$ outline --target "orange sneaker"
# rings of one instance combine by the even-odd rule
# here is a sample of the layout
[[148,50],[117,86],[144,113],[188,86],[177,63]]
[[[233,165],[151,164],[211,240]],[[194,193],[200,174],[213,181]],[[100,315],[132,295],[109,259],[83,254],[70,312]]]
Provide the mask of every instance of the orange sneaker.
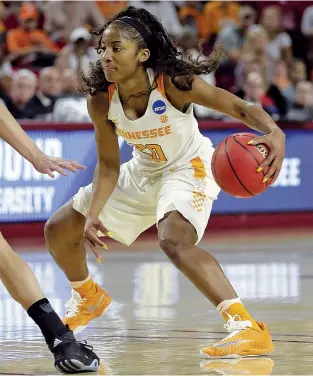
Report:
[[62,321],[66,325],[73,331],[75,335],[79,333],[85,329],[88,325],[90,321],[100,316],[108,309],[112,302],[112,298],[97,284],[95,284],[96,288],[96,293],[90,296],[85,296],[83,299],[78,292],[72,289],[72,296],[70,300],[66,303],[67,312],[65,316]]
[[260,357],[255,359],[253,358],[229,359],[223,359],[205,360],[200,363],[200,367],[211,374],[219,374],[227,376],[250,375],[271,375],[274,367],[274,362],[271,358]]
[[258,322],[259,330],[252,328],[252,323],[249,321],[242,321],[239,315],[231,317],[224,326],[230,334],[225,338],[216,344],[206,348],[201,349],[200,356],[206,358],[239,358],[244,357],[265,355],[271,353],[273,350],[273,346],[270,334],[263,322]]

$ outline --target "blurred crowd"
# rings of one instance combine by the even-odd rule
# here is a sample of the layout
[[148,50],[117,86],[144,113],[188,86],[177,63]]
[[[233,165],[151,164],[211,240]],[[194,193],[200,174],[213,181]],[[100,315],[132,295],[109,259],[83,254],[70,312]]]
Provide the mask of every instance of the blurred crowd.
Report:
[[[202,55],[198,48],[199,39],[203,40],[203,54],[209,54],[215,42],[219,42],[228,53],[229,57],[223,61],[217,72],[202,77],[209,83],[223,88],[248,101],[262,106],[275,120],[294,121],[313,121],[313,1],[118,1],[0,1],[0,98],[17,119],[38,119],[52,121],[89,121],[85,99],[79,91],[80,71],[88,72],[89,62],[95,62],[99,57],[96,52],[97,39],[89,34],[89,29],[101,25],[110,17],[128,5],[145,8],[158,17],[181,49],[188,52],[194,59]],[[195,112],[198,118],[228,119],[223,115],[196,105]]]

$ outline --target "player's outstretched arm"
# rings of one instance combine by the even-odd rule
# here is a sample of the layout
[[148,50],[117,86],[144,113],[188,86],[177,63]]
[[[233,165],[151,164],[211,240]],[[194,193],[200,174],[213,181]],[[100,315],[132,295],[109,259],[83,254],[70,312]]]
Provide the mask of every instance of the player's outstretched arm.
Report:
[[100,92],[93,96],[88,95],[88,111],[95,128],[95,134],[98,158],[97,166],[94,174],[92,194],[89,209],[86,218],[86,222],[84,234],[85,243],[90,247],[97,257],[101,258],[97,251],[97,246],[103,247],[104,243],[98,238],[97,233],[99,229],[105,236],[107,231],[101,222],[98,218],[99,215],[114,189],[118,180],[120,168],[120,158],[118,138],[115,132],[114,125],[108,118],[108,110],[109,106],[108,93]]
[[273,183],[278,176],[281,168],[285,152],[285,134],[265,111],[257,105],[249,103],[222,89],[207,84],[204,80],[199,77],[195,77],[193,84],[192,90],[183,92],[175,88],[168,78],[165,82],[166,94],[173,98],[181,104],[194,103],[207,107],[236,119],[244,123],[249,127],[265,134],[265,136],[257,138],[253,140],[254,144],[265,144],[270,148],[270,153],[260,167],[271,166],[265,177],[269,178],[273,176]]
[[0,103],[0,138],[1,138],[10,145],[25,158],[31,162],[36,170],[44,174],[48,174],[50,177],[54,177],[54,171],[58,172],[63,175],[66,175],[65,169],[75,172],[79,169],[84,169],[85,167],[73,161],[48,156],[42,152],[32,140],[23,130],[5,106],[4,104]]

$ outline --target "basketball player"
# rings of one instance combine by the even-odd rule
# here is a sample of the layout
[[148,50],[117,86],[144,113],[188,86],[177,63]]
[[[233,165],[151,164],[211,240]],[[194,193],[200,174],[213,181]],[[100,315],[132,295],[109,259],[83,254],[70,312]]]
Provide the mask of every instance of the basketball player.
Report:
[[[99,231],[126,245],[130,245],[138,235],[157,222],[160,247],[174,264],[203,294],[216,308],[226,322],[225,327],[231,334],[217,344],[201,350],[201,355],[208,357],[231,357],[263,355],[271,352],[273,348],[271,337],[264,323],[255,321],[245,308],[214,257],[197,246],[203,235],[211,212],[213,201],[218,197],[219,189],[213,178],[210,167],[211,158],[214,151],[211,141],[200,134],[197,122],[193,114],[192,103],[196,103],[226,114],[265,134],[254,140],[255,144],[266,143],[272,152],[259,168],[270,165],[265,181],[272,177],[274,182],[278,175],[284,158],[285,136],[270,117],[259,106],[248,103],[221,89],[208,85],[198,75],[209,73],[217,67],[222,55],[218,47],[206,60],[192,61],[182,59],[166,31],[157,19],[145,10],[129,7],[113,18],[95,33],[101,36],[98,49],[101,58],[93,67],[89,77],[84,78],[84,86],[88,95],[88,110],[94,124],[98,155],[98,161],[92,184],[79,190],[73,199],[51,217],[45,226],[45,235],[48,248],[59,266],[63,269],[73,288],[71,306],[64,320],[75,333],[86,327],[90,321],[104,312],[111,302],[111,298],[99,285],[94,282],[88,272],[84,242],[100,257],[97,247],[105,247],[98,237]],[[118,140],[118,134],[134,147],[133,158],[120,167]]]
[[[77,342],[71,330],[63,324],[61,320],[51,306],[49,301],[45,297],[32,271],[29,266],[20,256],[16,254],[5,240],[0,231],[0,277],[13,299],[20,303],[41,330],[47,344],[55,359],[55,368],[61,372],[70,373],[97,371],[98,369],[99,359],[90,346]],[[63,175],[67,175],[64,169],[75,172],[79,169],[84,169],[84,166],[72,161],[51,157],[43,153],[22,129],[4,105],[0,103],[0,136],[4,141],[8,143],[24,157],[31,162],[36,170],[51,177],[55,177],[53,173],[55,171]]]

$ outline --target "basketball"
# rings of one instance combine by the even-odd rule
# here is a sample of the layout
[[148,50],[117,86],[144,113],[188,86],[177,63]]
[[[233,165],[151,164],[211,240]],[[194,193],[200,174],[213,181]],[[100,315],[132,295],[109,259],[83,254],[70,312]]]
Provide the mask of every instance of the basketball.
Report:
[[258,136],[252,133],[238,133],[230,136],[223,140],[217,147],[213,155],[212,162],[212,172],[216,182],[222,190],[232,196],[240,198],[249,198],[257,195],[265,191],[271,183],[271,178],[265,183],[262,182],[269,168],[266,165],[261,172],[256,172],[259,166],[267,156],[269,152],[269,148],[265,144],[255,145],[249,145],[248,142]]

